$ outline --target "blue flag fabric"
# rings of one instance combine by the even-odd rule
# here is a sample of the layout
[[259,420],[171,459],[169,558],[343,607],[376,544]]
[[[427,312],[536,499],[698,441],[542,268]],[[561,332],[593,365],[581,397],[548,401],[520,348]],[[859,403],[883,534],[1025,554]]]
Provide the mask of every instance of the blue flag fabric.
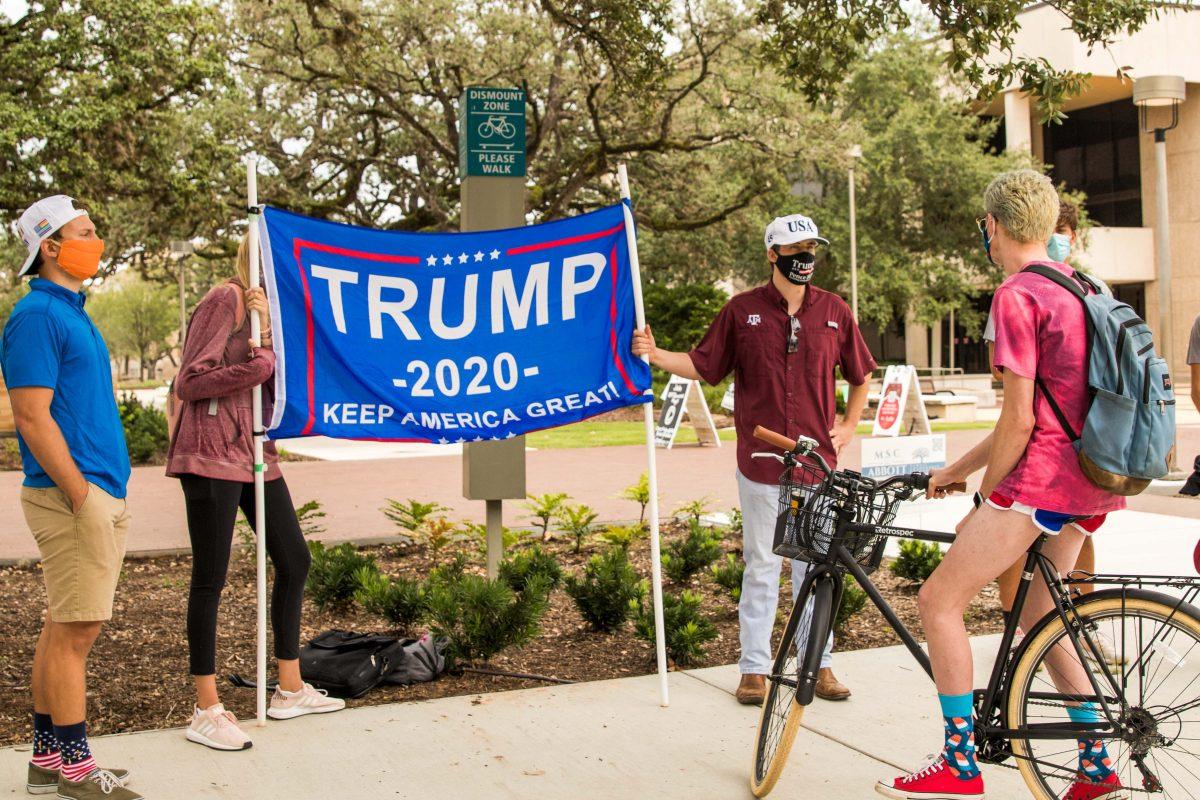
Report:
[[635,319],[634,294],[622,204],[538,226],[472,233],[424,234],[375,230],[323,221],[268,207],[260,217],[265,281],[270,298],[276,361],[274,413],[269,426],[271,439],[315,435],[375,441],[469,442],[502,439],[580,420],[621,407],[651,401],[649,367],[630,352]]

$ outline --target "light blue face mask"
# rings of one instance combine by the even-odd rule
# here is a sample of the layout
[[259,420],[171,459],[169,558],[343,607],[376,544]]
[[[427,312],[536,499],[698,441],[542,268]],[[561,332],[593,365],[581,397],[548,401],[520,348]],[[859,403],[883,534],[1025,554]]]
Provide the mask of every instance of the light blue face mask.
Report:
[[1049,258],[1053,261],[1062,263],[1066,262],[1071,250],[1070,236],[1055,232],[1051,237],[1047,243],[1047,250]]

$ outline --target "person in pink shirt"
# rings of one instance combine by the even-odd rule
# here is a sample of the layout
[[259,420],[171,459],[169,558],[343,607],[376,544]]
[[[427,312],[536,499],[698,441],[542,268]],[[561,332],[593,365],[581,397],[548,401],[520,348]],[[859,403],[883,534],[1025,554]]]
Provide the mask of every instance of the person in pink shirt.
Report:
[[[1085,538],[1099,527],[1107,513],[1124,507],[1124,499],[1093,486],[1081,472],[1074,449],[1045,398],[1048,390],[1073,426],[1080,429],[1088,409],[1085,320],[1077,298],[1046,278],[1022,270],[1039,263],[1073,276],[1070,268],[1049,258],[1046,246],[1058,218],[1059,199],[1051,180],[1039,172],[1027,169],[1003,173],[991,181],[984,194],[986,214],[980,226],[989,258],[1004,269],[1006,278],[995,295],[992,310],[996,325],[995,365],[1003,370],[1004,404],[994,432],[955,463],[931,473],[929,496],[945,496],[947,487],[985,469],[975,508],[957,525],[957,539],[919,593],[919,606],[945,725],[945,745],[939,757],[916,772],[876,786],[881,795],[908,800],[920,798],[984,798],[984,784],[975,757],[972,687],[972,655],[963,616],[970,601],[1044,534],[1050,534],[1042,552],[1055,564],[1074,565]],[[1116,774],[1110,769],[1104,741],[1080,740],[1079,774],[1063,800],[1094,800],[1126,796]],[[1064,651],[1049,658],[1054,680],[1062,692],[1087,683],[1086,673],[1074,653]],[[1030,588],[1020,624],[1027,630],[1053,607],[1045,582],[1037,577]],[[1094,722],[1097,711],[1085,704],[1067,709],[1074,722]]]

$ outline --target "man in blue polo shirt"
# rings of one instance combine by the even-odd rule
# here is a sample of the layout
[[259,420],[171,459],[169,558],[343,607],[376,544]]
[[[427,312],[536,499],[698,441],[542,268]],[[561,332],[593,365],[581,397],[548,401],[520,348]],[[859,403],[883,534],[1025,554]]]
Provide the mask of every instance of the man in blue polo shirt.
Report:
[[104,621],[112,617],[113,597],[123,561],[129,518],[125,498],[130,469],[123,429],[114,397],[108,349],[86,312],[82,283],[97,272],[104,247],[88,214],[63,194],[39,200],[22,214],[15,228],[29,251],[19,275],[31,275],[30,292],[17,303],[0,339],[0,364],[10,396],[25,476],[21,497],[23,512],[40,551],[48,604],[46,620],[35,651],[32,678],[34,743],[27,787],[31,793],[55,793],[66,800],[136,800],[141,797],[125,787],[127,771],[100,769],[91,755],[86,734],[85,661]]

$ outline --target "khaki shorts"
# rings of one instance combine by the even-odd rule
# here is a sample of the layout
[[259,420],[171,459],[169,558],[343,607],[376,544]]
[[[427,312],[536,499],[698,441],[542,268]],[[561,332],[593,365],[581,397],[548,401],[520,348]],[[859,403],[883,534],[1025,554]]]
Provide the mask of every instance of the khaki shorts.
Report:
[[112,617],[113,599],[124,558],[130,517],[125,499],[116,499],[94,484],[89,484],[89,492],[78,515],[74,514],[70,502],[63,491],[57,487],[45,488],[22,487],[21,500],[26,520],[40,550],[51,621],[60,623],[105,621]]

